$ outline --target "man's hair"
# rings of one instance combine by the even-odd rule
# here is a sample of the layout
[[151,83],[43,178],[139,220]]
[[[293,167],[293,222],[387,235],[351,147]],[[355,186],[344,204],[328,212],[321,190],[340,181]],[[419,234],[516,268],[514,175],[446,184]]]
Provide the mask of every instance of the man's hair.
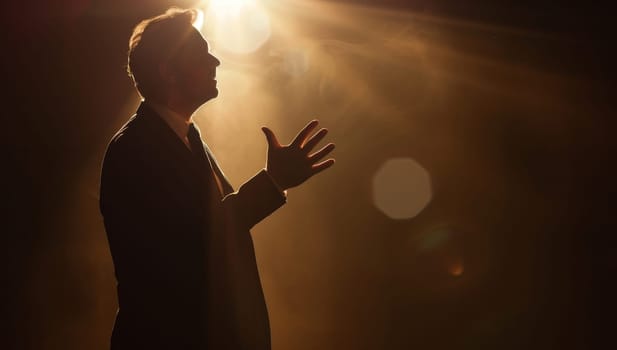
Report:
[[145,98],[156,98],[160,97],[162,83],[159,71],[159,64],[171,61],[192,29],[197,13],[195,9],[183,9],[172,7],[163,14],[140,22],[134,29],[129,42],[128,61],[127,70],[141,96]]

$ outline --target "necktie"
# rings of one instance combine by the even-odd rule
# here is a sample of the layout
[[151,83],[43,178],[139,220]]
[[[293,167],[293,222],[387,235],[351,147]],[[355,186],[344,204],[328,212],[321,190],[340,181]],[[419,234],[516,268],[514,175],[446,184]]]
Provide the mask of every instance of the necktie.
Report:
[[218,193],[220,198],[221,193],[217,182],[216,176],[212,168],[209,158],[206,153],[200,136],[200,133],[193,123],[190,123],[189,130],[187,136],[190,144],[191,150],[194,156],[199,167],[204,173],[210,181],[207,181],[214,186],[209,187],[212,188]]
[[192,122],[189,126],[187,137],[189,141],[192,152],[195,156],[201,162],[208,161],[208,159],[204,149],[200,135],[200,133]]

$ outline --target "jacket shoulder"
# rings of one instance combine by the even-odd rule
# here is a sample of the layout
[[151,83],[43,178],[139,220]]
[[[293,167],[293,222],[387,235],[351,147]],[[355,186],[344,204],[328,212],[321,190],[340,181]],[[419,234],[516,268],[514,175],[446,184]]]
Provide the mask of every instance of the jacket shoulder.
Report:
[[112,137],[109,142],[106,149],[105,160],[111,156],[116,157],[133,157],[140,153],[142,157],[146,155],[141,153],[148,153],[148,141],[151,137],[147,125],[140,119],[138,115],[133,115]]
[[142,169],[147,169],[149,164],[151,165],[152,161],[153,151],[148,147],[149,141],[148,133],[137,117],[133,116],[115,133],[107,145],[102,164],[102,173],[103,181],[110,176],[115,177],[119,174],[127,174],[131,172],[138,172]]
[[112,137],[108,145],[108,148],[128,147],[132,145],[135,145],[140,138],[139,136],[140,132],[140,122],[136,115],[133,115]]

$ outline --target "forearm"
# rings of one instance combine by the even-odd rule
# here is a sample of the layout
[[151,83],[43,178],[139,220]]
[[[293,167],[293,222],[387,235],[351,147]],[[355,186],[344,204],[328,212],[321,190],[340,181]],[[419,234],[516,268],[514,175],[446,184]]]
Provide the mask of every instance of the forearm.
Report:
[[223,198],[223,206],[230,215],[234,223],[245,229],[249,229],[272,213],[286,203],[286,192],[279,188],[272,178],[268,174],[265,169],[261,169],[257,174],[247,181],[235,192],[230,194]]

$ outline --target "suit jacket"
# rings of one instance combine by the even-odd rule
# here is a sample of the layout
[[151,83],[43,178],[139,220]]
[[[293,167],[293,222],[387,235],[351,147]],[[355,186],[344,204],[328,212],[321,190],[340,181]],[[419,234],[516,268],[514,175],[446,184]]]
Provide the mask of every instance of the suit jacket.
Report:
[[[287,199],[263,169],[235,192],[206,147],[213,171],[197,164],[196,158],[163,119],[143,102],[136,113],[114,136],[108,146],[102,166],[100,207],[115,268],[119,306],[113,329],[111,343],[112,349],[270,349],[270,331],[267,310],[257,268],[250,228],[284,204]],[[215,176],[222,186],[216,186]]]

